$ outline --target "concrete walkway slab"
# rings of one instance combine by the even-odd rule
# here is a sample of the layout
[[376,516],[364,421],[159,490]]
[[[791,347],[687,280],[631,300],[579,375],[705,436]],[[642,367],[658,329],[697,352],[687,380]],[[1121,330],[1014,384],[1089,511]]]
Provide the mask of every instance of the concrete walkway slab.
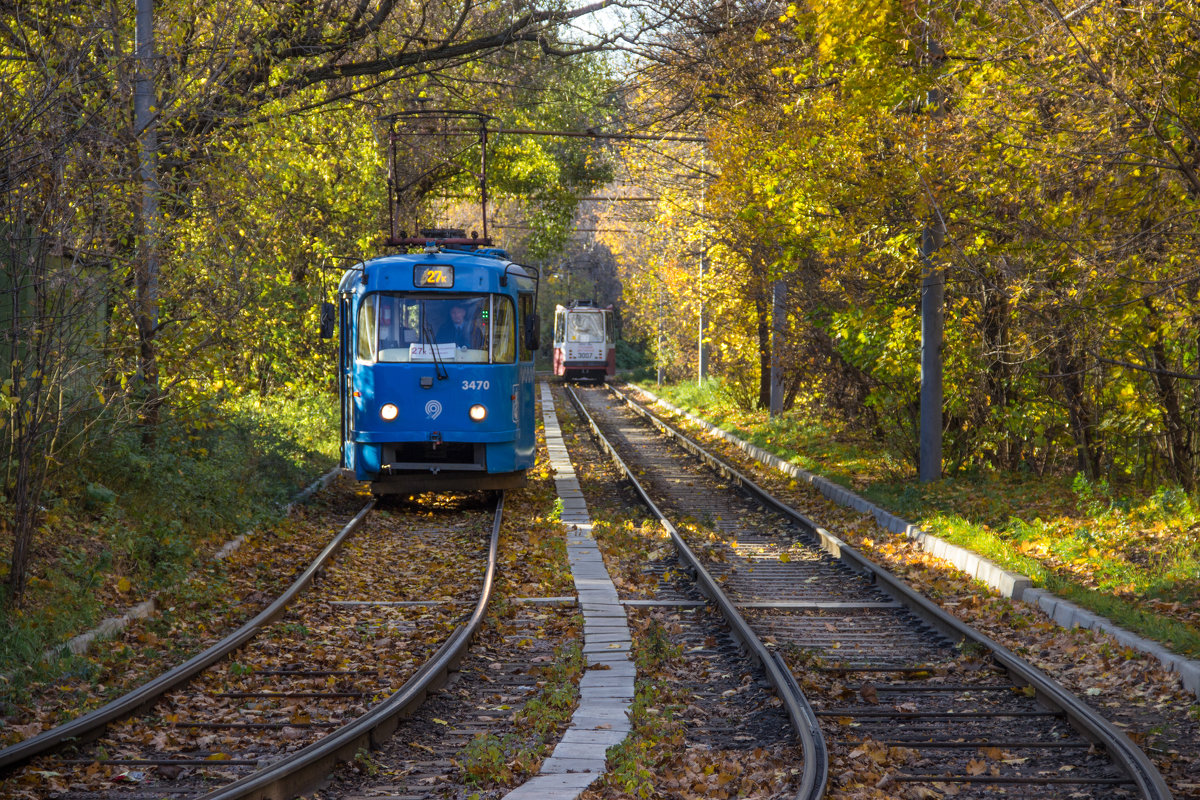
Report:
[[569,729],[536,776],[504,796],[508,800],[575,800],[606,768],[606,749],[622,742],[632,727],[628,721],[637,669],[628,656],[632,644],[625,611],[591,532],[592,527],[583,495],[563,442],[549,385],[541,383],[544,430],[556,486],[563,510],[561,519],[567,529],[566,544],[580,609],[584,617],[584,653],[589,665],[603,665],[609,669],[589,669],[580,680],[580,700]]
[[582,773],[540,774],[505,795],[506,800],[542,800],[546,798],[577,798],[598,776],[594,773],[586,772]]

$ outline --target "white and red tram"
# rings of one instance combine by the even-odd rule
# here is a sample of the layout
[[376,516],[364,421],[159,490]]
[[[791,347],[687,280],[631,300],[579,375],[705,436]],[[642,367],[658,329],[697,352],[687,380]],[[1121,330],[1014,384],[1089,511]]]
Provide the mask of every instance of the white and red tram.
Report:
[[553,344],[554,374],[569,379],[591,379],[601,381],[615,374],[615,329],[612,306],[600,307],[590,301],[574,300],[566,306],[556,305]]

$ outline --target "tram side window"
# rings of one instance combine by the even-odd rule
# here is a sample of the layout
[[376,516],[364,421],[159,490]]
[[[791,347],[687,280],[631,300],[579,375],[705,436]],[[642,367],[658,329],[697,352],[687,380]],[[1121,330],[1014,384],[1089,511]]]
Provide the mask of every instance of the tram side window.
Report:
[[495,317],[492,327],[493,342],[492,357],[492,363],[511,363],[515,360],[516,344],[516,330],[514,308],[510,298],[500,295],[493,296]]
[[555,323],[554,342],[559,343],[565,341],[565,321],[566,315],[560,310],[556,315]]
[[519,355],[521,361],[528,361],[533,358],[532,351],[528,348],[526,338],[524,334],[526,322],[531,316],[533,312],[533,299],[532,295],[526,294],[520,294],[518,298],[518,305],[519,311],[517,331],[518,331]]
[[616,340],[614,320],[614,314],[610,311],[604,313],[606,341],[611,344]]
[[374,360],[376,323],[376,297],[366,297],[360,305],[357,328],[358,332],[357,345],[357,356],[358,360],[370,361]]

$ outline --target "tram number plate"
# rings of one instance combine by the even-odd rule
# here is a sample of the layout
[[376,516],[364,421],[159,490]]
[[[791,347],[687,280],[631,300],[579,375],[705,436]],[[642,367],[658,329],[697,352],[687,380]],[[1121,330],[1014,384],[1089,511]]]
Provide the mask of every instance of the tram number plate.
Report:
[[464,380],[462,383],[462,390],[486,390],[490,389],[490,380]]

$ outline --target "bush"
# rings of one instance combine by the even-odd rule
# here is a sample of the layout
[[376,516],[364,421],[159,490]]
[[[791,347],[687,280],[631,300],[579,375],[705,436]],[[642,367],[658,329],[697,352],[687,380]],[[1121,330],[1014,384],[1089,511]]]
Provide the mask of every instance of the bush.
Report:
[[24,607],[0,620],[0,673],[8,673],[40,658],[40,653],[89,627],[129,598],[112,593],[114,585],[134,586],[144,595],[177,584],[211,542],[235,535],[278,516],[281,505],[336,462],[338,432],[336,398],[313,393],[291,397],[237,398],[164,414],[152,445],[144,444],[141,430],[127,428],[72,459],[73,474],[45,493],[42,526],[38,534],[40,560],[33,562]]

